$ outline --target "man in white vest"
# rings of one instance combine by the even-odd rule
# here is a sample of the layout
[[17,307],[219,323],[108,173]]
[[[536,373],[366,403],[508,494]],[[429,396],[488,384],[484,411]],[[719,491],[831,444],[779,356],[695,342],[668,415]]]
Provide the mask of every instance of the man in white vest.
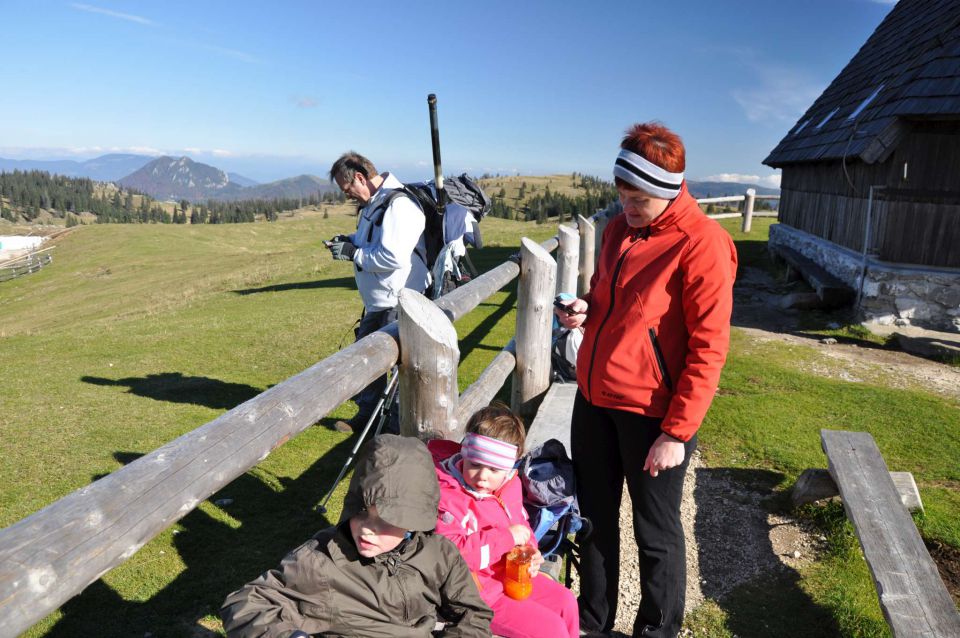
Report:
[[[345,195],[360,204],[357,230],[351,235],[336,235],[327,244],[334,259],[352,261],[358,290],[364,305],[364,312],[356,333],[357,341],[395,320],[399,294],[404,287],[423,292],[428,289],[430,276],[426,263],[426,251],[424,235],[425,219],[421,210],[405,193],[397,192],[404,185],[389,172],[378,173],[371,160],[351,150],[339,157],[330,169],[330,179],[338,185]],[[372,415],[376,402],[386,383],[386,374],[355,396],[359,411],[349,422],[337,421],[336,428],[344,432],[362,427]],[[385,431],[398,432],[398,410],[394,409]]]

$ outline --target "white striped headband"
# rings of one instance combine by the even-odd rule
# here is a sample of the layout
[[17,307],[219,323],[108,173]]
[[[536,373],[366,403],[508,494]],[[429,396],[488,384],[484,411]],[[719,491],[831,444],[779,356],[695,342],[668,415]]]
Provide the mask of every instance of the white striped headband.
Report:
[[632,152],[626,149],[621,149],[617,157],[614,168],[614,176],[618,177],[637,188],[657,198],[666,199],[673,199],[679,196],[684,176],[683,172],[677,173],[669,172],[638,154]]
[[512,470],[517,460],[518,446],[490,437],[474,433],[468,433],[463,439],[461,447],[461,455],[470,462],[502,470]]

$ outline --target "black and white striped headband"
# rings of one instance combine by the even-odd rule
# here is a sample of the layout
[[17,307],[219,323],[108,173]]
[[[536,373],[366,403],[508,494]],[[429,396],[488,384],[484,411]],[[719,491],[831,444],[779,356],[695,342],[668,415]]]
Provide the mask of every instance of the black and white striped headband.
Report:
[[618,177],[637,188],[658,198],[665,199],[674,199],[679,195],[684,176],[683,172],[675,173],[669,172],[660,167],[641,156],[626,149],[621,149],[617,157],[614,168],[614,176]]

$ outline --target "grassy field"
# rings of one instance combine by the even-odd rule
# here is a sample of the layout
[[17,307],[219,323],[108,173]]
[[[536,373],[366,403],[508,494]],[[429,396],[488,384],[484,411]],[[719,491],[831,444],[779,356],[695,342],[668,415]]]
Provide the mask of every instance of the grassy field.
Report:
[[[326,220],[316,211],[268,223],[211,226],[111,225],[81,227],[60,238],[53,263],[41,272],[0,285],[0,426],[4,452],[0,458],[0,526],[6,526],[190,430],[352,342],[351,325],[361,312],[349,265],[331,260],[321,240],[351,229],[355,220],[337,209]],[[313,427],[285,445],[28,632],[27,636],[200,636],[219,631],[216,610],[228,592],[279,561],[285,552],[338,517],[338,499],[325,518],[312,511],[346,458],[352,439],[323,427]],[[930,394],[826,379],[804,372],[803,362],[818,356],[813,349],[756,343],[737,331],[718,397],[700,434],[707,465],[742,470],[783,494],[803,468],[826,466],[818,438],[819,428],[860,429],[872,432],[891,468],[915,473],[928,512],[917,521],[926,537],[960,548],[960,453],[958,405]],[[828,553],[800,573],[739,589],[723,600],[710,602],[688,619],[688,626],[700,636],[887,636],[866,566],[839,507],[805,509],[802,514],[827,537]],[[463,358],[459,380],[463,389],[513,335],[513,292],[505,289],[456,324]],[[486,219],[483,223],[487,248],[473,255],[481,270],[497,265],[514,251],[522,234],[540,241],[555,232],[554,226]],[[751,237],[740,235],[737,220],[726,221],[744,262],[767,267],[764,246],[768,220],[755,220]],[[352,415],[351,404],[337,409],[326,421]],[[774,497],[768,506],[783,509],[786,499]]]

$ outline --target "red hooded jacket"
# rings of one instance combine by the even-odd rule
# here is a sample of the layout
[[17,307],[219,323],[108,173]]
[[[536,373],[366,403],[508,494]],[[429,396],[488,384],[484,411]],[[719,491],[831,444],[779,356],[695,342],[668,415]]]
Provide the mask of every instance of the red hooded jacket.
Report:
[[728,348],[733,286],[738,258],[731,237],[717,222],[705,216],[683,183],[681,194],[649,226],[639,229],[629,227],[623,214],[612,219],[604,231],[602,249],[589,293],[583,297],[590,304],[577,363],[579,390],[595,406],[619,409],[662,419],[661,430],[680,441],[688,441],[699,428],[716,391]]

